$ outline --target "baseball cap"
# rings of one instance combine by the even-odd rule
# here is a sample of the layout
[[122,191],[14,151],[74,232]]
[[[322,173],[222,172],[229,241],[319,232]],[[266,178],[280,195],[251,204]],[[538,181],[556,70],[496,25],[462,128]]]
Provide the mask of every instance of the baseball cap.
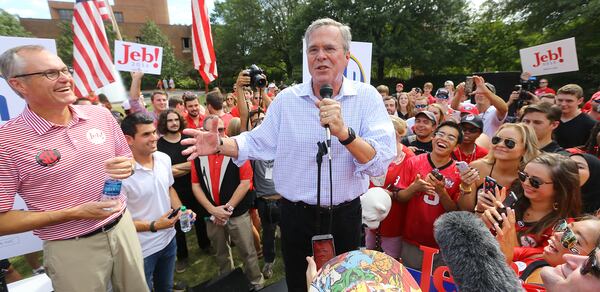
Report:
[[268,88],[274,88],[277,86],[273,83],[270,83],[268,86]]
[[477,128],[482,129],[483,129],[483,122],[482,118],[477,115],[470,114],[461,118],[460,124],[469,124]]
[[449,94],[448,90],[444,88],[439,88],[441,89],[438,89],[435,95],[435,98],[444,99],[449,99]]
[[435,124],[437,124],[437,121],[435,116],[432,112],[428,111],[421,111],[415,115],[415,118],[419,116],[420,115],[424,115]]
[[461,104],[459,108],[460,114],[465,113],[473,115],[479,115],[479,112],[476,106],[475,105],[467,104]]

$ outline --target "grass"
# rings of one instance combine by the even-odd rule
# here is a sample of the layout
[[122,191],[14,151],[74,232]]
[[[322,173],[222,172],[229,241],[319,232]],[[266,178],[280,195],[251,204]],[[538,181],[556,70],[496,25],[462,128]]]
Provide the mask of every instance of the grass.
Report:
[[[175,283],[181,281],[190,287],[192,287],[218,276],[218,267],[215,257],[202,252],[197,245],[195,231],[193,230],[187,233],[187,241],[189,256],[188,260],[189,265],[185,272],[175,274]],[[281,252],[280,240],[276,238],[276,251],[277,255],[273,271],[273,276],[265,282],[265,287],[284,278],[284,270]],[[32,271],[22,255],[10,259],[13,266],[24,278],[32,276]],[[236,247],[232,247],[235,267],[242,266],[242,261],[237,251]],[[261,270],[264,264],[264,259],[260,259],[259,263]],[[42,262],[41,255],[40,262]]]
[[[176,273],[175,278],[175,282],[182,281],[191,287],[192,287],[218,276],[218,265],[217,265],[215,256],[210,256],[202,252],[197,245],[195,231],[191,231],[187,233],[187,238],[189,257],[189,266],[184,273]],[[273,270],[273,276],[269,279],[265,281],[265,287],[284,278],[284,270],[283,261],[281,253],[280,240],[276,238],[276,259]],[[237,251],[236,247],[232,247],[232,251],[234,260],[235,267],[242,266],[242,261]],[[259,263],[261,270],[264,264],[264,259],[260,259]]]

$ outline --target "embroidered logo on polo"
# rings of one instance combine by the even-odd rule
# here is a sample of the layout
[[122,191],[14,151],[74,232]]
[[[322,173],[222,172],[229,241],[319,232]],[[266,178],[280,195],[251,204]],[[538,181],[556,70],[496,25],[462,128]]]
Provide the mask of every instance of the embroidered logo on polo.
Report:
[[101,130],[96,128],[91,128],[93,129],[88,130],[86,134],[86,139],[93,144],[98,145],[102,144],[106,141],[106,137],[105,133]]
[[61,156],[60,152],[56,149],[42,149],[37,153],[36,157],[36,161],[40,166],[49,167],[56,165],[60,160]]

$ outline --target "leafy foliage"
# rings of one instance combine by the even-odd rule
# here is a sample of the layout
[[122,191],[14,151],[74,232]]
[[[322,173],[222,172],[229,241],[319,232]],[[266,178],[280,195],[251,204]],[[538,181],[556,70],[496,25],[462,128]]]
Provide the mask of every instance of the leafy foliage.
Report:
[[0,35],[5,36],[26,37],[31,36],[31,33],[26,30],[20,23],[18,19],[14,16],[2,9],[0,9]]

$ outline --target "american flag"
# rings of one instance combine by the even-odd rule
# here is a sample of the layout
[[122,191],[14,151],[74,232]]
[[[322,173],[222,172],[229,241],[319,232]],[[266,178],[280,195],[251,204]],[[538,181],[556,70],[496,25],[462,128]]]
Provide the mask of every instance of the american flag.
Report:
[[218,77],[215,53],[214,51],[210,24],[206,6],[204,0],[192,0],[192,15],[193,19],[192,28],[193,58],[194,62],[194,66],[199,72],[206,84],[210,83]]
[[79,97],[84,97],[97,89],[107,85],[115,81],[112,59],[106,34],[103,22],[103,18],[109,17],[108,8],[103,0],[76,0],[74,8],[73,24],[72,26],[74,35],[73,40],[73,62],[75,95]]

